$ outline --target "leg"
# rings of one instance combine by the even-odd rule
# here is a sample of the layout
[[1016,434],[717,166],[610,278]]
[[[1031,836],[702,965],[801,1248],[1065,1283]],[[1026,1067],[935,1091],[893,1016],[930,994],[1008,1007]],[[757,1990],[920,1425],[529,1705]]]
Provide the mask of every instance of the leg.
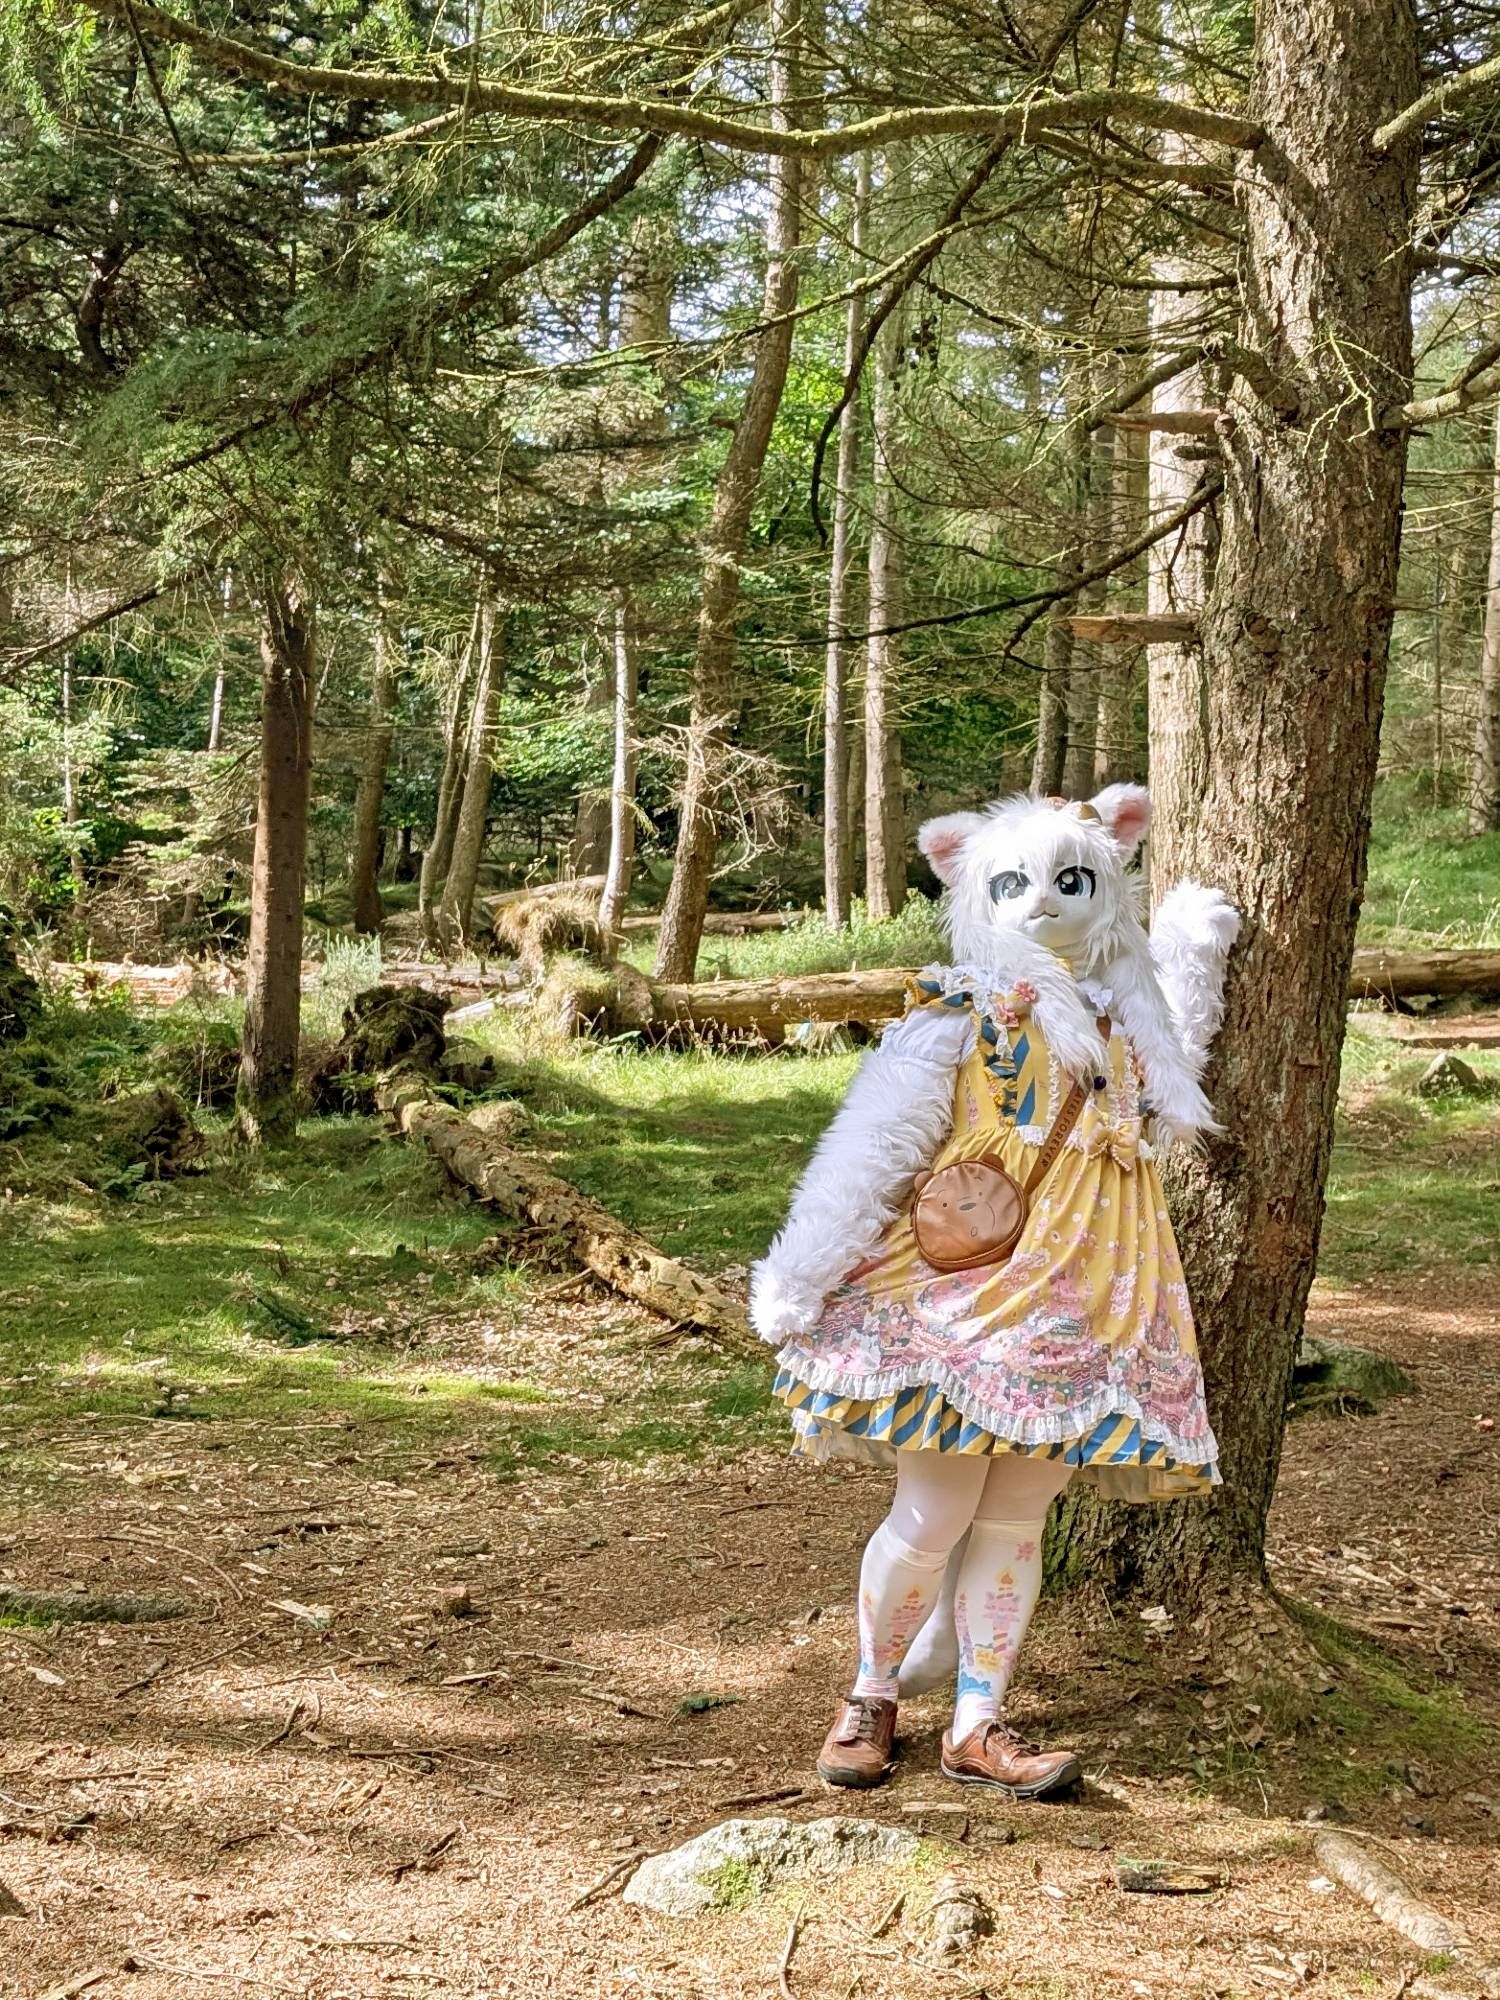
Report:
[[868,1542],[861,1567],[859,1608],[860,1664],[852,1691],[857,1695],[894,1701],[897,1694],[897,1672],[910,1645],[934,1608],[949,1555],[973,1521],[985,1484],[988,1463],[983,1459],[916,1451],[898,1453],[896,1494],[890,1513]]
[[891,1511],[868,1542],[861,1565],[858,1618],[861,1657],[851,1693],[818,1758],[818,1771],[829,1783],[862,1788],[879,1782],[888,1774],[893,1758],[898,1670],[909,1646],[933,1609],[949,1554],[973,1519],[987,1472],[986,1460],[914,1451],[897,1454],[897,1492]]
[[1000,1455],[993,1460],[957,1577],[954,1617],[959,1649],[958,1696],[951,1737],[944,1747],[944,1765],[950,1774],[971,1782],[992,1783],[1021,1796],[1034,1796],[1070,1781],[1078,1775],[1077,1761],[1066,1753],[1031,1753],[998,1724],[1016,1659],[1040,1591],[1042,1541],[1047,1510],[1071,1474],[1061,1462]]

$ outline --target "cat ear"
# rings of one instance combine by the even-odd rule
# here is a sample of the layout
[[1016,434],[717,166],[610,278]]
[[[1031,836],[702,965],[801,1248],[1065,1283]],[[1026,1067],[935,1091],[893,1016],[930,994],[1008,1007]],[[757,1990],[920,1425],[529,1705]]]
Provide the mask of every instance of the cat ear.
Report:
[[1127,857],[1133,855],[1144,837],[1150,822],[1152,808],[1149,794],[1144,787],[1127,782],[1108,786],[1096,795],[1090,804],[1107,831]]
[[947,887],[954,886],[961,866],[963,851],[967,843],[985,824],[984,816],[971,812],[959,812],[937,817],[927,822],[918,830],[917,845],[939,879]]

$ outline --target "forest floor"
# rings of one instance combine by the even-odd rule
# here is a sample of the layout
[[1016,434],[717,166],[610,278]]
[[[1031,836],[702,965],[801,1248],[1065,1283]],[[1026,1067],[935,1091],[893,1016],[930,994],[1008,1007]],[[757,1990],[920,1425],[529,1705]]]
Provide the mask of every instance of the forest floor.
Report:
[[[1016,1720],[1082,1752],[1088,1780],[1075,1799],[1023,1807],[949,1786],[935,1771],[941,1702],[909,1705],[895,1781],[857,1798],[822,1790],[810,1765],[850,1663],[856,1556],[886,1501],[881,1475],[791,1462],[759,1370],[724,1366],[613,1300],[527,1262],[528,1246],[444,1191],[429,1164],[354,1120],[309,1125],[297,1151],[114,1199],[90,1192],[68,1154],[0,1156],[0,1290],[9,1374],[0,1425],[0,1590],[182,1600],[181,1619],[58,1623],[44,1600],[0,1599],[0,1880],[25,1913],[0,1918],[0,1994],[170,2000],[203,1994],[671,1996],[769,1994],[799,1906],[787,1988],[798,2000],[941,1994],[1397,1994],[1422,1958],[1320,1872],[1311,1841],[1328,1821],[1374,1833],[1406,1878],[1500,1958],[1500,1254],[1493,1225],[1500,1104],[1424,1105],[1408,1088],[1424,1058],[1353,1038],[1314,1327],[1400,1359],[1417,1388],[1364,1420],[1293,1422],[1273,1525],[1273,1575],[1327,1671],[1291,1676],[1255,1632],[1199,1632],[1097,1602],[1044,1608],[1022,1666]],[[641,1061],[595,1054],[532,1076],[533,1143],[676,1250],[732,1270],[766,1232],[805,1145],[847,1077],[848,1058]],[[924,1834],[917,1861],[749,1898],[714,1916],[671,1921],[619,1900],[630,1862],[736,1814],[853,1815]],[[998,1928],[960,1968],[924,1964],[923,1908],[948,1872],[983,1890]],[[1227,1885],[1204,1897],[1126,1896],[1112,1873],[1122,1857],[1212,1863]]]

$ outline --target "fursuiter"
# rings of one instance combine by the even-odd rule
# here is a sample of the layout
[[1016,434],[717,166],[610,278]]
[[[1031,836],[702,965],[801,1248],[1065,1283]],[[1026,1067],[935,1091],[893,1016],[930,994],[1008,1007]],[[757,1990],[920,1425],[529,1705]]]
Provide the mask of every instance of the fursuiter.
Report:
[[[1240,918],[1219,891],[1183,881],[1165,896],[1149,934],[1142,913],[1146,885],[1128,869],[1150,823],[1150,795],[1140,786],[1119,783],[1076,805],[1026,795],[926,822],[917,844],[945,888],[944,917],[955,955],[952,971],[999,989],[1031,986],[1036,1016],[1065,1072],[1084,1078],[1104,1059],[1095,1017],[1106,1004],[1141,1063],[1155,1151],[1220,1130],[1198,1080],[1222,1017],[1223,970]],[[961,1036],[932,1037],[919,1049],[897,1023],[863,1065],[795,1192],[787,1223],[751,1276],[751,1319],[758,1334],[772,1344],[812,1326],[839,1281],[871,1254],[950,1131]]]
[[[1128,1501],[1206,1492],[1219,1479],[1183,1272],[1152,1163],[1155,1153],[1220,1131],[1199,1080],[1223,1013],[1223,979],[1240,918],[1218,890],[1183,881],[1164,898],[1148,933],[1142,879],[1130,868],[1150,821],[1149,795],[1137,785],[1114,785],[1080,804],[1025,795],[927,822],[917,841],[941,882],[954,963],[924,969],[906,1011],[866,1059],[796,1188],[786,1223],[751,1275],[751,1321],[778,1353],[777,1389],[806,1456],[851,1455],[897,1466],[897,1497],[861,1568],[861,1669],[817,1768],[833,1784],[879,1783],[894,1756],[896,1693],[938,1684],[968,1638],[945,1774],[1035,1797],[1070,1767],[1061,1752],[1039,1759],[996,1718],[1039,1580],[1040,1525],[1050,1499],[1073,1476]],[[1018,1183],[1036,1162],[1033,1201],[1012,1255],[947,1275],[924,1258],[911,1210],[914,1188],[933,1167],[998,1158]],[[977,1586],[975,1566],[1010,1523],[1005,1591]],[[1012,1601],[1006,1633],[976,1642],[972,1626]]]

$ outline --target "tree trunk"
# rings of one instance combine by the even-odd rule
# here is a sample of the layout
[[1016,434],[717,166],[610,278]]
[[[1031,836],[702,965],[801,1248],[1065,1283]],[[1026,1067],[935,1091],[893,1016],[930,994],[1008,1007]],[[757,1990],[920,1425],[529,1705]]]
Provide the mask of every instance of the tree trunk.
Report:
[[632,887],[636,828],[635,805],[638,755],[637,720],[639,669],[637,614],[632,593],[627,589],[618,593],[615,608],[613,693],[614,711],[614,744],[612,777],[609,799],[609,835],[607,865],[599,912],[599,923],[608,938],[618,936]]
[[295,1132],[304,887],[312,766],[312,730],[315,682],[315,611],[299,583],[285,576],[266,579],[262,608],[262,663],[261,748],[246,973],[246,1001],[236,1102],[238,1136],[245,1144],[289,1139]]
[[[876,338],[872,436],[871,522],[868,566],[867,639],[863,713],[864,741],[865,899],[868,915],[876,920],[892,917],[904,904],[907,886],[900,733],[891,711],[901,656],[900,640],[882,629],[901,622],[903,601],[903,552],[900,540],[901,375],[906,339],[906,315],[903,303],[890,314]],[[886,194],[903,194],[909,177],[904,148],[887,155]]]
[[[1135,716],[1136,653],[1128,648],[1100,656],[1097,683],[1096,748],[1093,781],[1096,788],[1143,777]],[[1146,459],[1142,448],[1150,442],[1142,433],[1115,430],[1111,485],[1109,550],[1125,547],[1141,532],[1145,485]],[[1138,605],[1136,565],[1116,573],[1108,582],[1108,600],[1112,609],[1125,610]]]
[[[719,817],[740,703],[734,684],[735,617],[752,512],[788,372],[794,329],[789,317],[797,298],[801,170],[796,157],[780,157],[771,162],[764,315],[769,323],[757,339],[752,376],[739,422],[719,477],[706,538],[688,729],[687,756],[674,869],[664,913],[656,969],[660,978],[691,979],[695,966],[719,835]],[[770,67],[770,122],[789,130],[797,91],[796,43],[800,33],[799,0],[771,0],[769,12],[774,51]]]
[[1474,836],[1500,830],[1500,404],[1496,408],[1494,432],[1494,470],[1489,561],[1475,737],[1470,767],[1467,806],[1467,831]]
[[[1075,632],[1069,675],[1067,741],[1061,792],[1071,799],[1086,799],[1095,789],[1095,769],[1102,682],[1106,668],[1106,656],[1098,644],[1080,640]],[[1109,551],[1114,505],[1113,492],[1115,433],[1104,425],[1083,442],[1081,567],[1088,568],[1103,559]],[[1079,614],[1103,613],[1110,582],[1104,579],[1079,594],[1076,600]]]
[[432,834],[422,858],[418,896],[419,919],[424,941],[432,949],[439,945],[436,904],[450,866],[459,811],[464,791],[466,749],[471,727],[470,695],[481,618],[482,590],[476,598],[472,624],[452,690],[445,721],[444,755]]
[[351,869],[351,888],[354,928],[359,934],[378,935],[384,918],[378,882],[381,822],[387,773],[393,739],[397,684],[398,645],[385,604],[379,605],[376,615],[369,728],[359,776],[354,811],[354,842]]
[[[1197,646],[1177,641],[1147,645],[1151,782],[1158,824],[1180,824],[1196,810],[1206,778],[1203,723],[1206,697],[1203,656]],[[1201,615],[1212,577],[1218,517],[1208,508],[1148,552],[1147,609],[1151,615]],[[1190,345],[1197,334],[1202,294],[1173,288],[1202,278],[1207,267],[1182,254],[1158,259],[1156,274],[1163,286],[1152,295],[1150,318],[1155,359]],[[1173,512],[1191,498],[1202,469],[1177,454],[1177,438],[1169,433],[1149,437],[1148,504],[1153,521]],[[1203,410],[1215,403],[1203,365],[1195,364],[1155,391],[1151,408],[1160,415]],[[1190,164],[1202,156],[1184,135],[1167,133],[1158,141],[1161,158],[1168,164]]]
[[480,599],[474,678],[474,697],[466,755],[466,774],[447,874],[437,912],[436,929],[441,949],[452,955],[471,939],[472,910],[482,852],[492,783],[495,717],[504,674],[503,614],[487,584]]
[[[577,876],[602,872],[607,865],[611,822],[610,792],[596,787],[586,787],[581,793],[577,804],[569,860],[570,871]],[[615,694],[613,664],[614,642],[612,637],[609,660],[599,662],[600,670],[592,675],[587,686],[584,704],[586,712],[613,711]]]
[[1194,688],[1153,687],[1153,765],[1169,803],[1152,845],[1157,891],[1186,875],[1222,887],[1244,915],[1244,931],[1229,968],[1226,1020],[1206,1081],[1227,1135],[1169,1173],[1226,1483],[1208,1499],[1131,1513],[1068,1502],[1053,1546],[1054,1572],[1140,1588],[1189,1608],[1237,1580],[1263,1578],[1265,1523],[1278,1469],[1291,1365],[1318,1247],[1357,915],[1361,898],[1399,546],[1405,433],[1373,430],[1367,415],[1410,394],[1411,235],[1418,149],[1415,140],[1377,156],[1370,135],[1418,93],[1415,16],[1400,0],[1265,0],[1257,9],[1251,110],[1270,134],[1236,184],[1244,216],[1242,346],[1261,355],[1289,408],[1278,412],[1236,383],[1225,453],[1222,543],[1202,623],[1202,673]]
[[[858,470],[862,399],[855,393],[840,415],[829,582],[824,695],[824,804],[823,827],[825,913],[828,924],[841,929],[849,923],[852,891],[852,847],[849,787],[848,669],[850,650],[848,635],[852,558],[854,486]],[[851,234],[857,267],[864,250],[870,191],[870,154],[862,153],[857,163]],[[846,379],[855,366],[864,313],[862,296],[847,302],[843,367]]]

